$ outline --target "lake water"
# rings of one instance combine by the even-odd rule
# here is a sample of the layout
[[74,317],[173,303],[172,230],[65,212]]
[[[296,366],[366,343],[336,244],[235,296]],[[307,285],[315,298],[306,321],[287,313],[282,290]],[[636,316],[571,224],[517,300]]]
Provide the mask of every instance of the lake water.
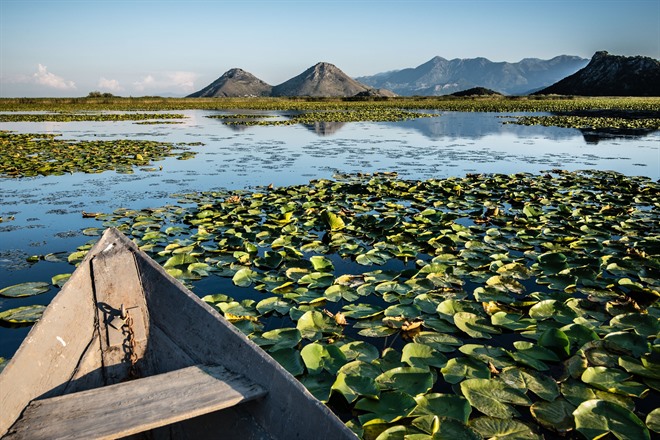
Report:
[[[269,185],[281,186],[307,183],[310,179],[331,178],[337,172],[346,173],[396,171],[403,178],[420,179],[462,176],[468,173],[536,173],[555,168],[570,170],[591,169],[613,170],[628,175],[644,175],[656,180],[660,177],[660,132],[633,135],[595,134],[573,129],[502,124],[511,114],[440,112],[440,116],[394,123],[331,123],[312,126],[269,126],[231,127],[207,116],[219,112],[186,110],[184,124],[140,125],[130,122],[0,123],[0,129],[28,133],[60,133],[64,139],[139,139],[178,143],[200,142],[205,145],[190,147],[198,153],[195,158],[183,161],[169,158],[154,165],[164,167],[161,171],[126,174],[111,172],[17,179],[0,178],[0,216],[15,218],[0,225],[0,288],[27,281],[50,281],[52,276],[74,270],[69,263],[41,261],[32,265],[25,260],[28,256],[62,252],[64,256],[91,239],[80,232],[84,228],[101,226],[100,221],[82,218],[82,212],[111,212],[119,207],[144,208],[176,203],[170,194],[217,189],[235,189]],[[0,357],[11,357],[30,328],[0,329]],[[0,299],[0,311],[29,304],[47,304],[56,293],[56,287],[46,294],[20,299]]]

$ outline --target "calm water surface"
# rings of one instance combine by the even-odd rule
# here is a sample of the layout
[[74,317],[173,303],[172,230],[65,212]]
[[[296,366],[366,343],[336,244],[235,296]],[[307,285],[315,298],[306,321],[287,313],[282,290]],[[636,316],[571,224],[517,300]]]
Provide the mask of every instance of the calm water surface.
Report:
[[[230,127],[205,116],[219,112],[186,110],[184,124],[143,125],[127,122],[1,123],[0,130],[36,133],[61,133],[64,139],[140,139],[179,143],[201,142],[205,145],[190,147],[199,154],[193,159],[182,161],[171,158],[154,164],[164,169],[154,172],[83,174],[17,179],[0,179],[0,217],[14,216],[15,220],[0,224],[0,288],[26,281],[49,281],[53,275],[72,272],[73,267],[65,262],[26,263],[27,256],[71,251],[91,239],[80,232],[84,228],[101,226],[101,222],[82,218],[81,212],[111,212],[119,207],[144,208],[177,203],[171,194],[218,189],[239,189],[272,184],[276,186],[303,184],[315,178],[331,178],[337,172],[346,173],[396,171],[403,178],[420,179],[462,176],[468,173],[536,173],[555,168],[571,170],[590,169],[613,170],[624,174],[649,176],[656,181],[660,176],[660,131],[640,136],[584,133],[576,129],[521,126],[501,123],[513,114],[441,112],[439,117],[392,123],[329,123],[312,126]],[[30,328],[0,329],[0,357],[11,357]],[[58,291],[53,287],[48,293],[25,299],[0,299],[0,311],[29,304],[47,304]]]

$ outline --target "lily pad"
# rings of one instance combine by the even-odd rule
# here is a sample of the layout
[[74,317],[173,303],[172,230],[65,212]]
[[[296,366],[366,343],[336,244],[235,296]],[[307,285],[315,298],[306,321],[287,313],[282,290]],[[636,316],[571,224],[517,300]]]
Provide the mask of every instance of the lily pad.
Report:
[[301,382],[313,396],[322,402],[326,402],[329,400],[331,392],[331,387],[335,379],[335,376],[323,370],[320,374],[309,375],[305,375],[300,378]]
[[574,429],[575,425],[573,416],[573,412],[577,408],[569,402],[562,398],[559,398],[553,401],[540,401],[536,402],[530,407],[530,411],[533,416],[540,424],[546,428],[563,434]]
[[334,375],[346,362],[346,357],[335,344],[326,345],[315,342],[304,346],[300,353],[303,361],[308,371],[312,374],[319,374],[323,369]]
[[447,363],[441,370],[445,381],[451,384],[456,384],[467,378],[473,378],[490,379],[491,373],[487,365],[471,358],[459,357],[450,359]]
[[428,394],[422,395],[416,397],[417,406],[411,414],[411,416],[434,415],[453,418],[466,424],[472,411],[470,404],[464,397],[450,394],[432,393]]
[[491,380],[487,379],[467,379],[461,383],[460,387],[463,394],[473,407],[480,411],[484,414],[495,418],[508,419],[519,416],[518,411],[510,405],[531,406],[532,403],[524,393],[516,389],[509,386],[503,381],[496,379]]
[[433,387],[433,375],[426,369],[414,367],[397,367],[384,372],[376,378],[376,381],[383,390],[397,390],[413,396],[425,393]]
[[287,348],[292,348],[298,345],[302,341],[302,336],[299,330],[294,328],[280,328],[265,332],[260,335],[255,335],[251,337],[252,341],[256,343],[263,348],[269,351],[275,351]]
[[334,266],[331,260],[326,257],[322,256],[311,256],[310,260],[315,271],[320,272],[330,272],[334,271]]
[[648,387],[638,382],[631,380],[631,375],[618,369],[603,367],[588,367],[582,375],[582,381],[596,388],[606,391],[627,396],[642,397],[648,393]]
[[258,273],[249,269],[241,269],[233,276],[232,280],[235,285],[241,287],[248,287],[259,278]]
[[543,437],[534,431],[534,429],[520,421],[512,419],[505,419],[490,417],[480,417],[469,422],[469,426],[474,429],[485,438],[503,440],[531,440],[536,439],[541,440]]
[[289,348],[278,349],[280,350],[269,351],[269,355],[275,359],[278,363],[294,376],[301,376],[304,372],[304,367],[300,353],[297,349]]
[[340,368],[335,381],[332,386],[332,390],[341,393],[350,404],[360,397],[378,398],[380,394],[380,389],[374,379],[381,373],[374,365],[360,361],[354,361],[344,365]]
[[366,398],[362,398],[354,405],[355,409],[368,412],[368,414],[359,417],[363,424],[367,421],[374,419],[382,420],[387,423],[390,423],[405,417],[416,407],[417,403],[413,397],[405,393],[397,391],[382,392],[378,399]]
[[646,421],[646,426],[651,430],[657,433],[660,433],[660,408],[656,408],[650,412],[647,416]]
[[33,296],[47,292],[50,288],[50,284],[45,282],[25,282],[0,289],[0,296],[12,298],[26,297]]
[[40,319],[46,307],[42,305],[32,305],[30,306],[24,306],[4,311],[0,313],[0,321],[12,325],[23,325],[32,324]]
[[379,357],[379,352],[377,348],[371,344],[363,341],[354,341],[345,344],[340,347],[340,349],[344,354],[348,360],[357,360],[367,362],[371,362]]
[[595,399],[586,401],[579,405],[577,409],[573,413],[575,420],[576,429],[589,439],[595,439],[600,438],[610,433],[620,440],[650,440],[650,433],[642,421],[633,413],[630,410],[608,401]]
[[470,312],[459,312],[453,315],[455,325],[470,336],[474,338],[490,339],[492,334],[496,334],[501,333],[499,329],[491,325],[487,319]]
[[328,317],[322,313],[317,311],[310,311],[312,310],[306,312],[298,319],[297,328],[300,332],[303,338],[309,339],[314,341],[320,339],[324,333],[331,333],[341,331],[336,324]]
[[447,362],[447,358],[428,345],[413,342],[406,344],[403,348],[401,361],[412,367],[425,368],[433,367],[440,368],[444,367]]
[[506,369],[500,373],[499,378],[509,385],[524,392],[530,390],[539,397],[547,401],[553,401],[559,396],[560,392],[557,382],[551,377],[533,370],[527,370],[514,367]]

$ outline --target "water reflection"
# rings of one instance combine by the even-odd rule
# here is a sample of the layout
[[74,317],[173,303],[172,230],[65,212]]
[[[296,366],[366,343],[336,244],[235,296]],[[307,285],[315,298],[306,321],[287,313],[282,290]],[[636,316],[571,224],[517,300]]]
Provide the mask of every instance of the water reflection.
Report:
[[344,122],[316,122],[313,124],[303,124],[307,129],[315,133],[320,136],[326,136],[334,134],[340,130],[346,123]]
[[[459,139],[463,138],[478,139],[494,135],[514,134],[519,137],[533,137],[540,136],[555,140],[565,140],[574,138],[580,132],[587,144],[597,144],[603,140],[626,139],[631,140],[643,138],[659,131],[656,130],[632,129],[580,129],[556,127],[530,126],[504,123],[513,120],[513,116],[535,116],[554,115],[555,113],[538,112],[534,113],[510,113],[506,114],[486,113],[438,112],[440,116],[432,118],[423,118],[390,123],[386,122],[377,123],[380,125],[401,128],[417,132],[429,140]],[[347,123],[343,122],[317,122],[313,124],[299,124],[320,137],[336,135]],[[234,132],[246,132],[254,125],[232,125],[224,125]],[[288,119],[292,115],[286,115],[279,112],[252,113],[255,114],[269,114],[281,119]]]
[[438,117],[404,121],[396,124],[408,129],[416,131],[431,140],[468,138],[473,139],[479,139],[487,136],[511,133],[521,137],[532,137],[540,134],[557,139],[565,139],[575,135],[569,130],[548,130],[548,127],[524,126],[509,124],[503,124],[504,121],[511,120],[510,115],[487,113],[472,113],[467,117],[463,114],[455,112],[444,112]]
[[[613,139],[638,139],[654,133],[658,130],[625,130],[621,129],[605,130],[578,129],[557,127],[528,126],[513,124],[504,124],[503,122],[512,120],[512,115],[523,115],[518,113],[506,115],[494,115],[490,113],[476,113],[467,118],[460,113],[448,112],[437,118],[425,118],[418,120],[404,121],[397,124],[417,131],[429,139],[436,140],[444,138],[481,138],[486,136],[513,133],[520,137],[532,137],[540,135],[555,140],[564,140],[574,138],[578,132],[582,134],[586,143],[595,144],[602,140]],[[552,113],[527,113],[525,115],[549,115]]]

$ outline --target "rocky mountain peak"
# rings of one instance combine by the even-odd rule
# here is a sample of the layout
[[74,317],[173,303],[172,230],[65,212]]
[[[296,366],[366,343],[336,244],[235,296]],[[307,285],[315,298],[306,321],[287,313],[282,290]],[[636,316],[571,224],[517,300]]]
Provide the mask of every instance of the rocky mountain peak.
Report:
[[272,91],[272,96],[300,96],[323,97],[339,97],[354,96],[361,92],[367,91],[369,88],[351,78],[333,64],[325,62],[319,62],[299,75],[281,84],[274,87]]
[[226,72],[208,86],[188,96],[191,97],[239,97],[262,96],[269,96],[273,87],[266,83],[245,70],[238,68],[232,68]]
[[595,53],[587,66],[573,74],[538,92],[538,94],[552,94],[594,96],[660,96],[660,61],[649,57],[639,56],[626,57],[626,56],[612,55],[605,51],[600,51]]
[[592,61],[601,59],[609,56],[609,53],[606,51],[596,51],[592,58]]
[[223,76],[229,78],[233,78],[241,76],[244,76],[249,73],[240,68],[233,68],[224,73]]

